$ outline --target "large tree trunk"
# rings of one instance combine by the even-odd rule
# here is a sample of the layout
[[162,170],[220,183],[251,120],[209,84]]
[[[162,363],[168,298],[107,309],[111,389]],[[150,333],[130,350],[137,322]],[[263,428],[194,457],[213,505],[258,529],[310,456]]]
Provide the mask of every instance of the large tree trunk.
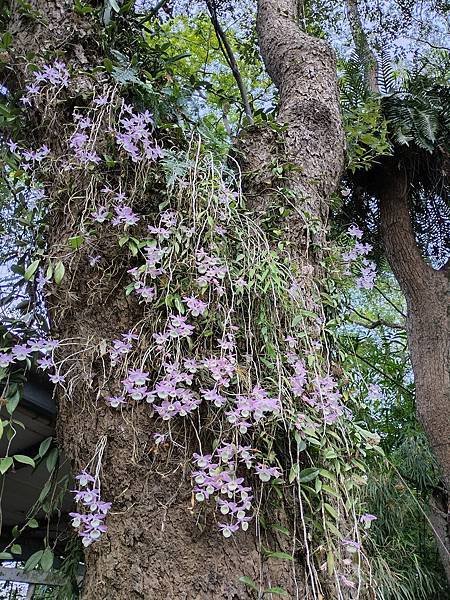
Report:
[[[326,244],[329,200],[339,183],[344,165],[345,142],[340,113],[334,52],[327,43],[303,33],[298,26],[299,0],[260,0],[258,4],[257,29],[261,52],[267,71],[279,90],[280,98],[278,122],[286,128],[281,135],[268,127],[249,127],[241,136],[236,145],[239,150],[248,200],[258,215],[276,207],[287,207],[288,214],[283,223],[287,245],[305,294],[305,303],[311,308],[318,308],[320,313],[317,282],[320,278],[319,262]],[[272,172],[275,164],[282,168],[283,176],[278,181]],[[282,190],[287,187],[292,194],[284,194]]]
[[[58,435],[63,449],[78,471],[92,458],[98,440],[105,435],[107,443],[102,465],[102,494],[114,504],[107,521],[108,533],[87,549],[84,597],[88,600],[145,600],[165,598],[234,600],[252,597],[253,592],[237,581],[242,574],[267,587],[280,585],[289,590],[292,597],[305,598],[301,579],[295,583],[293,570],[278,561],[261,561],[259,532],[249,530],[235,541],[220,537],[207,518],[200,531],[191,503],[187,450],[195,449],[195,437],[187,423],[173,425],[172,437],[183,442],[180,451],[176,446],[155,448],[151,437],[157,426],[147,406],[138,405],[130,412],[111,411],[98,398],[99,388],[115,386],[114,371],[104,372],[102,347],[131,327],[139,317],[139,307],[124,295],[122,287],[129,265],[112,250],[106,234],[101,250],[108,266],[98,286],[88,267],[88,250],[82,248],[66,267],[66,275],[59,288],[48,298],[52,320],[52,333],[60,339],[77,339],[79,348],[85,347],[83,362],[75,362],[66,393],[59,393]],[[269,73],[280,91],[280,122],[288,126],[279,146],[269,130],[251,129],[242,141],[248,153],[247,165],[257,179],[270,173],[271,153],[276,145],[279,159],[296,167],[287,173],[293,210],[287,226],[290,242],[298,242],[297,261],[315,266],[325,239],[329,197],[339,182],[343,164],[344,144],[339,111],[334,57],[327,45],[300,32],[296,22],[297,2],[290,0],[259,0],[258,5],[258,29],[263,57]],[[72,12],[72,3],[64,0],[30,0],[43,19],[31,22],[14,11],[11,26],[14,37],[10,60],[19,83],[23,83],[26,51],[57,51],[74,70],[102,63],[96,26]],[[81,177],[75,183],[67,173],[68,189],[61,189],[65,174],[58,174],[49,182],[52,201],[47,253],[52,257],[63,257],[89,195],[98,194],[102,186],[101,178],[93,186]],[[46,142],[57,153],[58,140],[72,120],[63,102],[57,115],[35,113],[34,147]],[[260,213],[272,198],[272,192],[261,190],[252,196],[252,207]],[[305,274],[303,294],[310,294],[315,305],[319,302],[313,271]],[[304,223],[305,216],[314,220],[313,234]],[[304,255],[312,236],[312,253]],[[92,88],[97,84],[95,79],[85,81]],[[148,190],[148,202],[157,202]]]
[[432,522],[443,563],[450,583],[449,493],[450,487],[450,315],[449,292],[449,269],[435,270],[422,258],[415,239],[408,206],[408,176],[404,168],[391,166],[383,175],[379,193],[380,197],[381,226],[386,256],[404,294],[407,302],[407,332],[415,383],[417,416],[423,426],[442,471],[443,491],[435,494],[432,503]]

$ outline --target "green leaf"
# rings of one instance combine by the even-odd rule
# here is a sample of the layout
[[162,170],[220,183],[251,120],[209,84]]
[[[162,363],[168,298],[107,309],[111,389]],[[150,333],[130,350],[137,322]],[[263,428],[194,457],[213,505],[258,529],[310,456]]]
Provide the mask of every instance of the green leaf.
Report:
[[49,437],[44,440],[41,443],[39,447],[38,454],[41,458],[45,455],[49,448],[53,438]]
[[0,552],[0,560],[10,560],[14,558],[12,554],[8,552]]
[[324,458],[328,460],[330,460],[336,458],[337,458],[337,454],[334,448],[328,448],[324,453]]
[[293,318],[292,323],[292,327],[294,328],[300,323],[303,321],[303,316],[301,315],[297,315]]
[[84,239],[83,237],[78,235],[79,236],[76,236],[70,237],[68,241],[70,248],[77,250],[83,245]]
[[[307,446],[306,441],[300,438],[301,439],[296,439],[298,447],[298,451],[301,452],[305,450]],[[297,431],[296,433],[298,433]]]
[[337,527],[331,522],[327,520],[326,520],[325,524],[326,522],[325,528],[333,532],[335,536],[339,538],[341,535]]
[[33,468],[37,465],[35,465],[35,462],[31,457],[24,455],[19,454],[13,456],[14,460],[15,460],[20,463],[32,466]]
[[8,397],[6,405],[7,412],[8,412],[11,416],[19,403],[20,399],[20,392],[18,388],[17,388],[13,394],[9,397]]
[[51,488],[51,480],[48,480],[43,487],[40,493],[38,500],[38,502],[43,502],[46,497],[48,494]]
[[11,547],[11,553],[17,555],[23,554],[22,553],[22,549],[20,545],[18,544],[13,544]]
[[174,304],[178,311],[183,315],[185,312],[185,308],[183,304],[179,295],[177,293],[174,297]]
[[87,4],[84,3],[79,0],[75,0],[74,7],[74,12],[77,14],[83,15],[92,13],[94,9],[91,5]]
[[9,32],[5,32],[2,37],[2,45],[4,49],[6,49],[12,44],[13,38],[12,34]]
[[112,61],[110,60],[111,59],[105,58],[103,63],[105,67],[105,70],[109,73],[111,73],[114,67],[114,65]]
[[281,595],[285,596],[288,595],[288,592],[282,588],[277,586],[275,587],[271,587],[264,591],[264,594],[270,594]]
[[30,556],[26,562],[24,566],[24,571],[28,571],[32,570],[38,565],[40,561],[44,551],[43,550],[39,550]]
[[328,573],[331,577],[333,575],[334,571],[334,567],[335,563],[334,559],[334,555],[332,551],[328,551],[327,556],[327,563]]
[[4,475],[13,464],[13,460],[12,457],[5,457],[0,459],[0,474]]
[[259,589],[258,585],[249,577],[245,576],[241,576],[240,578],[239,576],[239,581],[245,585],[256,591],[260,590]]
[[25,281],[30,281],[33,277],[40,263],[40,259],[37,259],[30,264],[25,271],[24,276]]
[[329,504],[328,503],[324,503],[324,507],[327,512],[333,517],[337,520],[338,518],[338,514],[336,510]]
[[283,526],[276,524],[272,524],[271,527],[271,529],[288,536],[290,535],[289,529]]
[[339,497],[338,493],[332,488],[326,484],[323,484],[322,486],[322,490],[333,496],[337,498]]
[[308,482],[314,480],[319,474],[319,469],[315,468],[306,468],[299,473],[299,477],[298,477],[300,482]]
[[319,472],[321,476],[322,476],[332,481],[335,481],[336,479],[335,475],[329,471],[325,469],[321,468]]
[[288,479],[289,483],[291,483],[297,478],[299,474],[300,468],[298,463],[294,464],[293,464],[290,470],[289,476]]
[[61,282],[63,278],[65,273],[65,269],[64,264],[60,261],[59,260],[56,264],[54,271],[54,281],[58,286]]
[[54,469],[56,465],[59,456],[59,452],[58,448],[53,448],[49,454],[46,460],[46,464],[47,470],[51,473]]
[[40,560],[40,565],[43,571],[47,572],[52,568],[54,560],[54,555],[52,550],[48,547],[44,550],[44,551]]
[[28,527],[33,528],[33,529],[38,527],[39,525],[38,521],[34,518],[31,518],[26,524]]

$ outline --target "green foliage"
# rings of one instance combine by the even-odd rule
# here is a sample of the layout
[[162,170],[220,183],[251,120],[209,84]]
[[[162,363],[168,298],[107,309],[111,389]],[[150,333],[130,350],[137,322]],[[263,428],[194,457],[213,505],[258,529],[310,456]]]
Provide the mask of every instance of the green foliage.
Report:
[[392,150],[388,137],[388,123],[382,109],[380,99],[372,96],[368,93],[360,64],[355,56],[346,61],[341,61],[340,66],[339,86],[341,95],[341,103],[347,143],[347,167],[351,173],[360,170],[369,170],[379,157],[390,154]]
[[436,466],[423,433],[405,437],[403,442],[393,454],[391,464],[376,468],[372,471],[366,491],[366,500],[369,511],[378,515],[378,520],[372,524],[371,531],[374,559],[373,566],[378,585],[378,596],[387,600],[435,600],[448,598],[448,591],[445,584],[445,576],[441,567],[434,537],[428,525],[427,516],[427,502],[430,488],[422,488],[424,481],[429,485],[436,485],[438,479]]
[[385,271],[378,279],[376,288],[372,292],[358,293],[352,292],[348,298],[348,314],[339,336],[344,367],[352,383],[360,388],[379,383],[382,393],[381,398],[368,399],[361,404],[357,414],[373,430],[380,435],[380,444],[385,453],[385,460],[369,461],[368,485],[363,496],[368,512],[377,516],[377,520],[371,524],[370,533],[373,574],[377,584],[377,598],[385,600],[444,600],[448,595],[435,541],[427,519],[429,497],[433,489],[439,482],[439,471],[426,439],[416,419],[412,373],[406,342],[406,331],[397,328],[403,324],[404,300],[396,288],[392,275]]
[[440,73],[426,61],[418,70],[412,72],[404,71],[397,79],[384,58],[382,62],[386,83],[386,90],[382,103],[384,113],[389,122],[390,134],[394,144],[402,146],[414,145],[421,149],[431,153],[435,152],[439,146],[448,147],[450,140],[450,88],[448,84],[450,72],[450,63],[448,58],[440,64]]
[[449,259],[450,237],[450,209],[448,175],[448,148],[450,144],[450,90],[449,86],[450,60],[448,54],[434,49],[428,56],[422,58],[417,67],[411,71],[394,67],[387,54],[382,54],[379,65],[380,96],[370,95],[364,84],[361,66],[356,58],[342,63],[341,91],[344,120],[348,144],[348,182],[354,192],[343,201],[341,216],[369,229],[376,253],[380,254],[379,224],[374,201],[381,178],[386,177],[385,165],[401,164],[407,174],[409,186],[409,195],[415,232],[423,254],[438,268]]
[[359,169],[368,169],[376,162],[377,157],[393,153],[395,146],[415,146],[430,153],[436,151],[439,146],[448,147],[450,139],[450,96],[448,82],[450,68],[448,55],[436,55],[441,59],[436,66],[427,59],[413,72],[393,69],[389,55],[382,53],[379,64],[380,97],[375,97],[368,92],[362,73],[363,69],[357,57],[353,56],[350,60],[341,61],[340,85],[345,127],[348,139],[349,169],[353,172]]
[[347,149],[348,169],[352,172],[359,170],[369,170],[380,156],[385,156],[391,153],[391,145],[388,138],[388,122],[383,114],[381,105],[378,99],[371,98],[362,104],[355,107],[344,110],[344,121],[347,140]]

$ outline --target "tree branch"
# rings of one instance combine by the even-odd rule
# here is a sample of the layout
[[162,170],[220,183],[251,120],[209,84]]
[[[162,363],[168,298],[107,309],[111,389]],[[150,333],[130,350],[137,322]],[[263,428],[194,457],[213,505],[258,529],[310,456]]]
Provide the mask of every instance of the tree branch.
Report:
[[407,316],[396,304],[389,299],[380,288],[375,285],[374,288],[388,303],[390,306],[404,318],[408,317]]
[[233,51],[225,33],[220,24],[214,2],[213,0],[206,0],[207,7],[210,14],[211,22],[214,28],[219,44],[221,50],[231,70],[237,84],[243,104],[245,113],[250,123],[253,123],[253,116],[248,94],[245,84],[243,80],[236,60]]
[[424,260],[417,245],[412,225],[408,203],[408,175],[405,168],[398,164],[396,169],[392,166],[385,169],[379,191],[381,230],[386,256],[393,271],[403,291],[407,297],[414,297],[430,287],[435,272]]
[[164,7],[168,2],[170,0],[159,0],[155,6],[143,17],[141,21],[138,21],[142,24],[149,20],[155,16],[156,16],[160,9]]
[[352,350],[349,348],[339,340],[338,341],[339,346],[347,353],[351,354],[357,359],[362,361],[376,372],[381,375],[386,379],[392,382],[394,386],[401,390],[408,395],[414,399],[414,394],[391,376],[387,373],[383,371],[364,357],[358,354],[356,350]]
[[388,321],[384,319],[379,318],[375,321],[372,320],[365,316],[354,308],[350,308],[352,312],[353,312],[368,323],[362,323],[358,321],[351,321],[351,323],[365,328],[366,329],[374,329],[380,326],[400,330],[405,330],[405,326],[401,324]]

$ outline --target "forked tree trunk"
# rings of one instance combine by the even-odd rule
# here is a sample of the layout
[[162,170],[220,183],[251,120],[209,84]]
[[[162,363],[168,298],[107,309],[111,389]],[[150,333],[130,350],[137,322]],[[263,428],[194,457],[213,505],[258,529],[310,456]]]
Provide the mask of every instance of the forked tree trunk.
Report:
[[425,431],[442,471],[443,490],[435,494],[432,500],[432,521],[441,558],[450,583],[450,525],[449,521],[450,459],[450,334],[449,269],[436,270],[426,263],[421,255],[414,236],[408,204],[408,176],[402,167],[392,168],[385,171],[380,189],[381,226],[386,256],[404,294],[407,302],[407,332],[415,383],[417,415]]
[[[174,598],[181,600],[233,600],[249,598],[254,594],[237,580],[243,574],[267,586],[280,585],[289,589],[292,597],[303,598],[302,581],[293,582],[293,569],[275,561],[263,563],[259,553],[260,541],[256,532],[250,530],[235,541],[222,539],[206,520],[199,529],[191,504],[191,489],[185,453],[175,447],[155,450],[152,439],[156,421],[146,406],[138,405],[131,411],[123,414],[109,410],[97,401],[96,388],[103,376],[101,348],[133,325],[138,314],[136,306],[123,295],[123,284],[128,266],[119,261],[105,271],[101,285],[92,293],[86,251],[81,249],[68,268],[65,278],[58,291],[49,299],[54,335],[62,339],[73,338],[81,340],[92,357],[92,367],[86,372],[76,372],[68,383],[70,395],[59,394],[58,435],[66,455],[72,459],[76,470],[82,468],[90,458],[100,437],[107,436],[107,443],[102,470],[102,489],[105,499],[114,503],[107,521],[108,533],[86,551],[86,575],[83,597],[87,600],[126,600]],[[334,56],[327,45],[300,32],[296,22],[297,2],[293,0],[259,0],[258,5],[258,30],[263,57],[269,73],[280,91],[280,121],[288,128],[277,141],[268,129],[251,129],[242,141],[248,154],[247,173],[250,193],[255,192],[253,184],[261,175],[265,181],[271,172],[272,150],[276,148],[278,159],[294,167],[286,171],[293,211],[288,224],[288,240],[299,243],[296,253],[300,264],[307,262],[313,266],[321,252],[325,236],[329,197],[338,184],[343,166],[344,143],[339,111]],[[37,53],[57,51],[74,71],[102,63],[98,29],[87,18],[74,15],[71,2],[63,0],[31,0],[30,4],[43,18],[30,23],[13,4],[11,66],[23,83],[26,52],[33,50]],[[60,256],[84,207],[77,205],[78,190],[52,189],[48,255]],[[62,103],[60,113],[52,116],[50,130],[37,127],[30,142],[36,147],[45,142],[55,150],[59,144],[58,134],[72,117]],[[252,197],[252,207],[260,214],[271,200],[272,192],[261,187]],[[192,433],[184,422],[174,426],[173,436],[189,446]],[[309,273],[302,293],[312,295],[316,285],[313,273]],[[308,246],[309,235],[316,246],[308,257],[301,254]],[[314,233],[310,233],[303,222],[310,217],[315,220]],[[86,85],[95,86],[95,80],[87,80]],[[321,302],[316,294],[312,303]],[[102,248],[107,259],[108,248]]]

